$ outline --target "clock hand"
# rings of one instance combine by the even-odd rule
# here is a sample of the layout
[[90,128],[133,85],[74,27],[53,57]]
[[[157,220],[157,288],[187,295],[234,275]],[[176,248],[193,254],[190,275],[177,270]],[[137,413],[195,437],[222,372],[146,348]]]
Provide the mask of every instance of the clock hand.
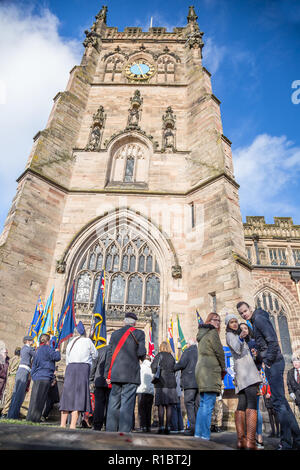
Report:
[[142,75],[143,75],[143,72],[139,64],[137,64],[137,66],[139,69]]

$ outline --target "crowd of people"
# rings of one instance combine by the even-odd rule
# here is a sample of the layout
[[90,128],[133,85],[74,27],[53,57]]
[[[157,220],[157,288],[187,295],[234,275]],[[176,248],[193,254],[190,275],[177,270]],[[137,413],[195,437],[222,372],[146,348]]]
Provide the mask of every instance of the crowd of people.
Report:
[[[79,420],[96,431],[119,432],[131,432],[135,427],[135,409],[137,404],[139,423],[141,432],[150,432],[156,411],[158,434],[180,432],[198,439],[210,440],[212,431],[219,432],[222,427],[224,378],[227,373],[223,346],[220,339],[221,319],[217,313],[210,313],[204,322],[199,324],[196,340],[191,339],[177,361],[168,341],[162,341],[154,358],[148,357],[145,342],[145,332],[136,328],[137,316],[133,313],[126,313],[123,327],[113,332],[105,345],[97,350],[93,342],[87,335],[83,324],[79,322],[73,336],[66,347],[66,366],[63,387],[59,394],[55,375],[56,365],[61,359],[60,351],[51,347],[49,334],[40,335],[38,349],[32,349],[33,337],[24,336],[22,348],[16,348],[14,356],[9,360],[4,343],[0,350],[0,401],[5,390],[2,418],[19,419],[22,405],[31,379],[33,383],[26,421],[38,422],[47,418],[54,403],[59,403],[62,428],[76,429]],[[272,436],[280,439],[279,449],[300,449],[300,429],[285,394],[284,379],[285,364],[276,333],[269,318],[269,313],[259,308],[254,310],[244,301],[237,303],[237,313],[227,314],[225,318],[226,342],[232,355],[234,372],[233,376],[237,405],[234,415],[238,449],[258,450],[263,448],[263,423],[261,409],[263,404],[268,413]],[[288,371],[287,385],[290,396],[300,410],[300,356],[293,356],[293,368]],[[186,424],[182,418],[186,414]]]

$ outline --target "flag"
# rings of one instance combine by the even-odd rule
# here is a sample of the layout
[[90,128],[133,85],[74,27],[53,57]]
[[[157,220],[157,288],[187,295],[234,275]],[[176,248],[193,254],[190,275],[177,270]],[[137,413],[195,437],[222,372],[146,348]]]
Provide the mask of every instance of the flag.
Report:
[[155,354],[154,343],[152,341],[152,329],[150,326],[149,334],[149,338],[148,351],[148,355],[152,358],[156,357],[155,356]]
[[48,298],[45,306],[42,320],[40,329],[38,333],[38,338],[41,334],[45,334],[47,333],[51,335],[55,334],[54,333],[54,287],[53,287]]
[[105,303],[105,272],[104,269],[101,273],[97,295],[94,307],[94,319],[93,317],[94,324],[92,336],[92,339],[95,345],[96,349],[100,349],[102,347],[106,346],[106,326]]
[[35,312],[30,326],[28,331],[28,335],[33,337],[34,339],[34,345],[37,346],[38,331],[40,330],[41,323],[43,318],[44,306],[40,295],[39,297],[35,308]]
[[51,344],[54,349],[59,348],[60,344],[70,338],[73,334],[74,330],[76,326],[75,313],[74,304],[74,300],[75,282],[73,282],[72,286],[69,293],[64,306],[62,310],[59,318],[57,322],[55,334],[51,340]]
[[170,324],[170,325],[168,329],[168,341],[171,347],[173,353],[175,356],[175,350],[173,336],[173,321],[171,317]]
[[199,313],[197,309],[196,311],[197,317],[198,326],[201,325],[205,324],[204,323],[204,322]]
[[178,334],[182,352],[187,348],[187,344],[185,339],[180,325],[179,317],[177,314],[177,316]]

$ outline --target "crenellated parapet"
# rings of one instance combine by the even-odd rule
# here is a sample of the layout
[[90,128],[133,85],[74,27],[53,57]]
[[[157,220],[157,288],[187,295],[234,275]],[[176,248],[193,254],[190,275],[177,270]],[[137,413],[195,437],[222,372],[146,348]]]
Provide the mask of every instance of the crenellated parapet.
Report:
[[265,217],[261,216],[246,216],[246,223],[244,223],[244,230],[246,238],[251,238],[256,237],[268,239],[276,239],[280,238],[285,239],[300,239],[300,225],[294,225],[292,217],[274,217],[274,224],[267,224],[265,221]]

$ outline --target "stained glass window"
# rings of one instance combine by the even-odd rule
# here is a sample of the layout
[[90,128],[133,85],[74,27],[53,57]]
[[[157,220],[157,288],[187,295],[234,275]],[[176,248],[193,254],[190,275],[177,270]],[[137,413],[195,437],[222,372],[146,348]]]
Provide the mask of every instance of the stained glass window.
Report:
[[91,285],[91,277],[89,273],[85,272],[81,274],[80,275],[78,279],[76,295],[76,301],[79,302],[89,302],[90,293]]
[[142,254],[139,258],[139,269],[138,267],[139,272],[144,272],[145,270],[145,258]]
[[159,278],[155,275],[151,275],[147,278],[146,283],[146,296],[145,303],[151,305],[159,305],[159,301],[160,283]]
[[95,253],[92,253],[90,257],[89,264],[89,269],[91,270],[95,270],[96,264],[96,257]]
[[97,270],[101,270],[102,268],[103,260],[103,256],[101,252],[98,256],[97,260],[96,269]]
[[130,182],[133,181],[134,165],[134,158],[132,157],[128,157],[126,162],[125,175],[124,181],[126,182]]
[[142,303],[142,291],[143,283],[142,279],[139,275],[135,275],[131,277],[130,277],[128,285],[128,301],[127,299],[128,304],[131,304],[138,305]]
[[150,273],[151,271],[152,273],[152,256],[148,255],[150,256],[147,256],[146,267],[146,272]]
[[86,303],[92,307],[96,299],[97,292],[99,287],[99,280],[102,269],[106,269],[106,297],[108,304],[125,305],[140,305],[138,306],[148,305],[159,306],[160,296],[160,290],[159,267],[158,261],[151,247],[141,237],[125,228],[114,233],[107,232],[101,236],[97,242],[91,245],[84,256],[79,263],[77,270],[75,303]]
[[110,296],[110,302],[119,304],[124,302],[125,284],[125,280],[122,275],[117,275],[112,278]]

